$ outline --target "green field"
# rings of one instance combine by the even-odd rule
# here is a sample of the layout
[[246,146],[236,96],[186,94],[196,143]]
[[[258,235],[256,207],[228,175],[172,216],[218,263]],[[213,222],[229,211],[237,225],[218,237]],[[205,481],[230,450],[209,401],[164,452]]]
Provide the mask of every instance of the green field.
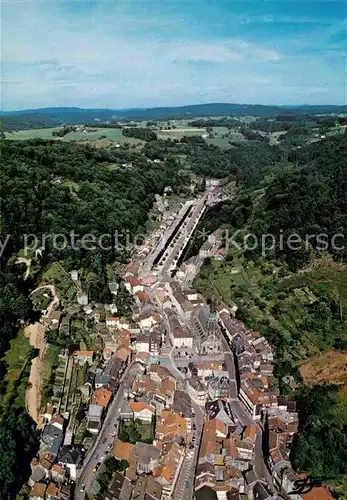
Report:
[[36,129],[15,131],[10,133],[6,131],[5,135],[6,139],[17,140],[40,139],[59,140],[64,142],[81,141],[91,141],[106,140],[113,141],[120,144],[124,144],[127,143],[131,145],[143,145],[144,141],[138,139],[122,136],[122,129],[112,128],[94,128],[88,127],[86,133],[82,130],[73,132],[70,132],[63,137],[56,137],[52,135],[52,132],[60,130],[62,127],[56,127],[54,128]]
[[200,136],[206,133],[206,129],[199,129],[194,127],[184,126],[180,128],[178,126],[176,129],[164,130],[155,130],[156,134],[157,132],[158,139],[169,139],[167,138],[180,140],[182,137],[187,136]]
[[242,140],[244,140],[244,136],[238,131],[233,129],[229,129],[226,127],[213,127],[213,131],[212,133],[213,137],[207,139],[206,142],[224,149],[224,148],[228,148],[232,147],[232,142],[236,142]]

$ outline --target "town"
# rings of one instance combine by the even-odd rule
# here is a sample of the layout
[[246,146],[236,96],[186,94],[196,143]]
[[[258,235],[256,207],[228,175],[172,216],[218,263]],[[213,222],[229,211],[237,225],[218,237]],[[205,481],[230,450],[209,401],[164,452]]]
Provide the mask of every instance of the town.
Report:
[[[293,472],[289,458],[292,439],[298,428],[298,415],[293,401],[280,393],[272,381],[276,360],[274,349],[259,332],[250,330],[236,317],[237,305],[210,303],[191,286],[205,258],[223,260],[226,254],[223,231],[218,229],[203,242],[197,256],[181,262],[181,258],[207,206],[228,196],[214,179],[206,181],[206,192],[199,198],[187,201],[168,213],[165,198],[157,197],[157,207],[161,215],[161,225],[136,250],[130,263],[125,266],[122,277],[126,291],[132,297],[131,316],[119,315],[115,303],[105,305],[106,312],[99,349],[89,350],[61,351],[55,377],[62,381],[41,415],[40,451],[31,463],[30,498],[34,500],[134,499],[166,500],[171,499],[268,500],[277,498],[315,500],[332,498],[324,487],[316,487],[306,493],[297,485],[304,484],[306,478]],[[79,286],[79,270],[71,272],[70,280],[76,284],[78,302],[92,322],[100,323],[100,316],[88,302],[88,296]],[[65,313],[52,308],[49,321],[58,329],[62,327]],[[111,281],[107,285],[115,300],[119,292],[119,283]]]

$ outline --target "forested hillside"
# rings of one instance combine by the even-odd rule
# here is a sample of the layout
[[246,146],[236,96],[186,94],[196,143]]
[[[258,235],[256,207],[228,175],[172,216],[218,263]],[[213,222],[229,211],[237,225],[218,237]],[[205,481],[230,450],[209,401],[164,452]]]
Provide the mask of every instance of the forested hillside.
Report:
[[[30,361],[37,354],[30,352],[21,369],[19,378],[10,382],[4,379],[7,369],[6,361],[3,356],[11,340],[15,338],[22,323],[33,317],[34,313],[29,294],[45,268],[55,261],[61,262],[66,270],[83,267],[88,283],[88,290],[91,300],[103,301],[108,298],[106,263],[126,260],[128,256],[125,246],[126,232],[132,237],[140,233],[144,233],[149,211],[152,206],[155,193],[162,193],[165,186],[170,184],[178,193],[185,180],[171,164],[163,162],[159,165],[148,163],[146,158],[125,148],[114,152],[94,149],[88,147],[47,141],[10,142],[4,141],[1,145],[2,150],[0,178],[1,192],[1,239],[0,344],[1,403],[0,420],[0,483],[1,499],[14,498],[28,473],[30,460],[36,451],[37,439],[35,424],[25,411],[24,396]],[[44,247],[40,264],[33,267],[30,279],[23,281],[23,270],[20,265],[8,262],[23,246],[25,236],[30,234],[37,238],[37,247]],[[97,238],[104,234],[111,235],[103,240],[104,250],[99,247],[94,251],[82,248],[77,241],[86,233]],[[74,249],[69,238],[67,247],[63,249],[64,237],[68,237],[72,230],[76,236]],[[54,234],[61,235],[58,243],[54,246],[52,238]],[[44,234],[51,235],[44,243],[42,238]],[[115,234],[119,235],[118,241],[121,247],[117,248]],[[133,167],[122,167],[123,162]]]
[[[347,260],[346,247],[347,217],[347,134],[338,138],[331,138],[304,148],[295,154],[294,162],[278,164],[259,183],[255,177],[246,184],[240,184],[238,194],[233,201],[220,204],[212,209],[200,226],[211,232],[221,226],[227,229],[229,239],[237,231],[236,240],[240,247],[230,244],[225,262],[207,261],[194,285],[208,296],[216,298],[227,304],[237,303],[237,316],[250,327],[261,331],[277,349],[276,382],[284,393],[292,393],[285,376],[293,376],[298,386],[295,394],[300,412],[300,427],[294,441],[292,456],[294,467],[322,477],[334,485],[344,499],[346,491],[346,462],[347,380],[344,359],[347,360]],[[301,365],[303,360],[318,359],[320,368],[311,367],[311,384],[320,381],[326,382],[326,386],[314,385],[308,389],[302,387]],[[262,245],[262,235],[274,235],[276,244],[270,248],[271,236],[266,236],[265,249]],[[250,251],[246,243],[249,233],[251,245],[258,239],[259,244]],[[329,358],[335,354],[341,363],[329,366]],[[287,244],[287,237],[296,234],[294,247]],[[282,235],[285,243],[281,249],[279,242]],[[312,235],[305,243],[306,235]],[[340,358],[336,350],[342,350]]]

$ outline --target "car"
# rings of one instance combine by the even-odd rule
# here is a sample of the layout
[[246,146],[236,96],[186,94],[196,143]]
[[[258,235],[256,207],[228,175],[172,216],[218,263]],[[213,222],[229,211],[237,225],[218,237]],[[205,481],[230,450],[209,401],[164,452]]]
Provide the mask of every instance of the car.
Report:
[[105,437],[102,442],[104,444],[106,444],[107,440],[107,437]]
[[101,462],[98,462],[95,466],[93,470],[94,473],[98,470],[101,464]]
[[188,488],[190,484],[190,482],[191,481],[187,480],[185,482],[185,487]]
[[85,484],[82,484],[80,490],[80,492],[84,492],[85,490]]
[[193,431],[194,430],[196,430],[196,426],[194,423],[192,426]]

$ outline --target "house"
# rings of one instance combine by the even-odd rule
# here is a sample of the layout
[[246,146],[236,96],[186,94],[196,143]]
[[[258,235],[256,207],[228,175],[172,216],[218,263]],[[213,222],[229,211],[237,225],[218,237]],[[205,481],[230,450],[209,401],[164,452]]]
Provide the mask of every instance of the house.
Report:
[[74,281],[78,281],[79,277],[79,273],[78,270],[72,270],[70,273],[71,279]]
[[125,281],[125,287],[128,292],[134,295],[138,292],[143,291],[144,291],[144,287],[142,283],[139,280],[139,279],[133,276],[129,276]]
[[46,500],[60,500],[60,490],[58,486],[53,482],[50,482],[47,487],[45,495]]
[[156,438],[160,440],[167,438],[173,439],[176,436],[186,439],[187,435],[187,431],[188,425],[186,420],[184,417],[169,410],[163,410],[161,414],[159,419],[157,419],[156,430]]
[[128,402],[125,398],[122,403],[120,408],[119,415],[120,419],[125,420],[133,420],[134,416],[134,414],[128,403]]
[[110,282],[109,281],[108,286],[110,292],[113,296],[117,296],[118,291],[119,287],[119,284],[116,282]]
[[97,389],[108,386],[110,382],[110,375],[104,374],[96,374],[95,376],[94,383],[95,389]]
[[120,359],[125,363],[127,363],[130,358],[131,354],[131,349],[129,349],[123,346],[122,346],[115,352],[115,356]]
[[109,387],[113,392],[118,389],[119,381],[124,371],[125,366],[122,360],[113,355],[108,363],[104,373],[110,376]]
[[45,494],[47,487],[48,486],[44,483],[40,483],[39,482],[35,483],[30,493],[29,498],[33,500],[44,500],[45,498]]
[[33,459],[30,464],[31,470],[31,476],[30,476],[28,481],[28,485],[32,487],[37,483],[42,482],[47,478],[48,472],[40,463],[39,459],[35,457]]
[[220,248],[215,254],[213,258],[218,261],[220,261],[224,260],[227,254],[227,250],[224,248]]
[[114,475],[112,482],[108,489],[106,496],[104,496],[104,500],[130,500],[132,492],[132,486],[130,480],[119,473],[117,471]]
[[149,336],[149,353],[154,356],[159,355],[160,352],[161,342],[162,344],[161,333],[157,330],[155,328]]
[[61,430],[63,430],[64,424],[64,419],[60,414],[56,413],[55,412],[52,416],[50,423],[52,425],[57,428]]
[[211,400],[215,400],[217,398],[229,398],[231,393],[230,381],[228,376],[223,376],[221,377],[213,377],[208,380],[208,393]]
[[87,428],[91,433],[96,434],[98,433],[101,426],[101,423],[103,411],[103,407],[95,404],[90,404],[88,408],[87,419]]
[[75,445],[71,445],[67,446],[63,446],[60,451],[58,463],[62,466],[69,470],[70,478],[74,481],[76,481],[77,477],[78,470],[81,464],[82,464],[83,456],[81,449]]
[[55,411],[55,409],[52,405],[48,404],[47,405],[45,411],[43,416],[44,416],[45,421],[49,423],[50,422]]
[[259,377],[250,375],[247,379],[242,380],[240,388],[239,397],[248,412],[254,420],[259,420],[261,417],[261,413],[263,409],[273,406],[278,406],[277,395],[268,390],[268,382],[266,377],[262,376]]
[[151,473],[158,464],[158,460],[161,453],[159,449],[155,446],[147,443],[137,442],[135,446],[136,468],[138,474],[147,474]]
[[192,348],[193,346],[193,336],[191,332],[187,329],[180,326],[178,326],[173,329],[170,330],[170,336],[172,343],[173,346],[179,348]]
[[206,386],[202,383],[200,379],[196,377],[192,377],[188,379],[187,380],[187,391],[189,395],[194,402],[199,405],[201,405],[205,404],[207,400],[208,394]]
[[66,477],[66,471],[64,467],[63,467],[58,463],[57,463],[52,466],[51,473],[52,479],[57,483],[63,483]]
[[170,497],[183,460],[184,459],[183,450],[176,442],[171,442],[169,443],[163,443],[159,466],[153,471],[153,475],[162,487],[163,489],[162,498]]
[[232,411],[230,403],[228,401],[220,399],[210,402],[206,403],[206,411],[207,415],[210,420],[217,419],[230,426],[234,425],[237,420],[234,415]]
[[155,411],[153,407],[146,403],[142,402],[130,402],[129,405],[130,408],[133,412],[135,421],[137,418],[143,422],[147,422],[150,423],[155,414]]
[[98,405],[104,408],[107,408],[111,400],[112,396],[113,393],[106,388],[105,387],[101,387],[97,389],[96,389],[93,396],[93,404]]
[[147,329],[151,330],[154,325],[158,324],[160,317],[159,319],[159,314],[150,310],[151,311],[146,311],[140,314],[139,316],[138,323],[140,327],[140,328],[145,330]]
[[94,355],[94,351],[75,351],[73,355],[76,362],[82,365],[86,364],[87,362],[90,366],[93,362]]
[[106,324],[107,326],[112,328],[113,327],[117,327],[119,325],[120,319],[119,317],[109,316],[107,316],[106,319]]
[[149,353],[150,339],[149,335],[144,334],[140,334],[137,338],[135,346],[135,348],[138,353],[142,352]]
[[88,296],[87,294],[82,292],[77,294],[77,301],[79,305],[83,306],[87,306],[88,304]]
[[72,496],[72,485],[70,484],[63,484],[60,489],[60,500],[71,500]]
[[133,497],[131,498],[138,500],[162,500],[163,496],[162,495],[162,488],[160,484],[151,476],[143,476],[137,478],[136,483],[134,487]]
[[113,450],[113,456],[118,460],[125,460],[129,463],[134,455],[135,449],[135,445],[134,445],[130,443],[124,442],[119,439],[116,439]]
[[55,457],[57,456],[61,445],[63,441],[63,431],[59,428],[50,424],[46,424],[44,428],[40,440],[40,452],[48,452]]

